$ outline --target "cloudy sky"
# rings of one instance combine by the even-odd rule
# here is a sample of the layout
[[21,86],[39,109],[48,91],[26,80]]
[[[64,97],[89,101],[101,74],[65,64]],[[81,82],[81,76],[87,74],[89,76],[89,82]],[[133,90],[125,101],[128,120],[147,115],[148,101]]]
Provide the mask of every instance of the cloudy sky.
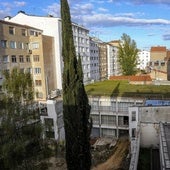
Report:
[[[138,48],[143,49],[147,49],[149,50],[151,46],[165,46],[170,49],[170,0],[69,0],[70,9],[72,21],[84,26],[90,30],[90,34],[97,37],[106,42],[120,39],[123,33],[128,34],[131,38],[135,40]],[[3,19],[4,16],[15,16],[19,10],[24,10],[27,14],[45,16],[49,14],[54,15],[52,16],[60,17],[60,0],[26,0],[22,1],[4,0],[0,0],[0,19]]]

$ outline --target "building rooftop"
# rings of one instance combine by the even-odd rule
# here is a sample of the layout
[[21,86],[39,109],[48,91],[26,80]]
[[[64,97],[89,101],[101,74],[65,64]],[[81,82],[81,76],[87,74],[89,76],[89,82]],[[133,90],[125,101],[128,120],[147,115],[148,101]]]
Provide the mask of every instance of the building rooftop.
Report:
[[170,85],[150,85],[152,84],[146,85],[139,85],[131,84],[126,80],[104,80],[106,81],[97,82],[90,84],[86,85],[86,91],[89,96],[113,96],[132,97],[142,97],[150,99],[169,99],[170,97]]
[[154,52],[166,52],[167,51],[165,46],[154,46],[156,47],[151,47],[151,50],[149,51]]

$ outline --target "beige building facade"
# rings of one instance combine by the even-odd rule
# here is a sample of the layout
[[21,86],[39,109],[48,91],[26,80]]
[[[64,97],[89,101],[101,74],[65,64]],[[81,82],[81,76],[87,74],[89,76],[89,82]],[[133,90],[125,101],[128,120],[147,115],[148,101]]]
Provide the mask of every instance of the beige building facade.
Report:
[[105,43],[99,43],[99,68],[100,80],[104,80],[107,79],[108,75],[107,77],[107,44]]
[[157,80],[167,80],[167,75],[168,59],[168,53],[169,53],[167,48],[164,46],[153,46],[152,48],[151,46],[150,53],[150,72],[151,70],[150,74],[152,79]]
[[[35,95],[35,100],[46,100],[48,88],[53,87],[52,83],[50,82],[48,87],[47,84],[47,77],[49,76],[48,72],[48,68],[52,69],[52,65],[51,65],[53,62],[51,58],[52,58],[53,54],[52,55],[53,48],[51,43],[49,44],[43,44],[43,43],[47,38],[51,40],[52,43],[52,38],[50,37],[44,37],[42,34],[42,30],[27,26],[8,22],[4,21],[0,21],[0,86],[2,86],[3,78],[3,73],[2,75],[3,70],[7,70],[11,71],[12,69],[16,67],[25,72],[29,71],[32,75],[34,85]],[[44,64],[46,61],[46,65]]]

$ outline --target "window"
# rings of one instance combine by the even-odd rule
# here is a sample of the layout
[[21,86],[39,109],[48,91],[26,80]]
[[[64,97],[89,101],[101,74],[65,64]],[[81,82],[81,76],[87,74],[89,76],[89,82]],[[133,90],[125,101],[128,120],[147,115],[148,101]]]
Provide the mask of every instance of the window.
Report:
[[136,111],[132,111],[132,121],[136,121]]
[[116,130],[112,129],[101,129],[102,138],[103,137],[115,137],[116,135]]
[[41,116],[48,116],[47,107],[43,106],[45,107],[41,107],[40,110],[40,112]]
[[26,73],[32,73],[32,69],[30,68],[26,68]]
[[129,117],[127,116],[118,116],[118,125],[122,127],[127,127],[129,124]]
[[132,128],[132,138],[135,138],[136,136],[136,129],[134,128]]
[[22,63],[24,62],[24,58],[23,55],[20,55],[19,58],[19,62]]
[[118,111],[123,112],[124,112],[128,111],[128,107],[133,105],[133,103],[124,102],[122,101],[123,102],[118,102]]
[[37,86],[41,86],[42,85],[42,81],[40,80],[35,80],[35,85]]
[[21,32],[22,36],[26,36],[27,34],[26,33],[26,29],[21,29]]
[[25,45],[25,49],[28,50],[29,48],[29,44],[27,42]]
[[18,42],[18,48],[20,49],[24,49],[24,44],[22,42]]
[[39,55],[34,55],[33,58],[34,63],[35,62],[39,62]]
[[9,34],[14,35],[15,34],[15,30],[14,27],[9,27]]
[[9,56],[5,55],[3,57],[3,63],[7,63],[8,61],[8,57]]
[[16,56],[14,55],[11,56],[12,63],[16,63],[17,61]]
[[165,66],[165,61],[163,61],[162,63],[161,61],[161,66]]
[[36,95],[36,97],[42,99],[43,97],[43,93],[41,92],[37,92]]
[[31,30],[30,31],[30,35],[33,36],[38,36],[39,33],[37,31]]
[[44,120],[46,129],[50,130],[54,125],[53,119],[51,118],[45,118]]
[[7,48],[7,40],[1,40],[1,45],[3,48]]
[[38,49],[39,47],[39,43],[38,42],[34,42],[33,44],[32,42],[32,49]]
[[10,41],[10,48],[15,49],[16,47],[16,42],[14,41]]
[[41,72],[41,68],[34,68],[34,73],[36,74],[40,74]]
[[116,116],[102,115],[101,118],[101,124],[108,125],[112,125],[112,126],[116,125]]
[[95,125],[99,125],[99,115],[90,115],[92,116],[93,124]]
[[26,57],[26,62],[30,62],[30,56],[28,54]]
[[30,30],[30,35],[34,35],[34,31],[32,30]]

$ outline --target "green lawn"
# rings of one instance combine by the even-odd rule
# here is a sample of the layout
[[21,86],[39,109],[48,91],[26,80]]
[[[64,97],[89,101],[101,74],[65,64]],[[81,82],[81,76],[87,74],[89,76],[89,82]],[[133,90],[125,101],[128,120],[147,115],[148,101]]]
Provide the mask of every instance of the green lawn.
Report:
[[127,82],[129,81],[119,80],[120,81],[114,80],[108,80],[104,81],[98,82],[85,86],[86,91],[88,95],[97,96],[123,96],[130,97],[134,96],[139,97],[150,97],[154,96],[157,97],[170,98],[170,85],[132,85]]

